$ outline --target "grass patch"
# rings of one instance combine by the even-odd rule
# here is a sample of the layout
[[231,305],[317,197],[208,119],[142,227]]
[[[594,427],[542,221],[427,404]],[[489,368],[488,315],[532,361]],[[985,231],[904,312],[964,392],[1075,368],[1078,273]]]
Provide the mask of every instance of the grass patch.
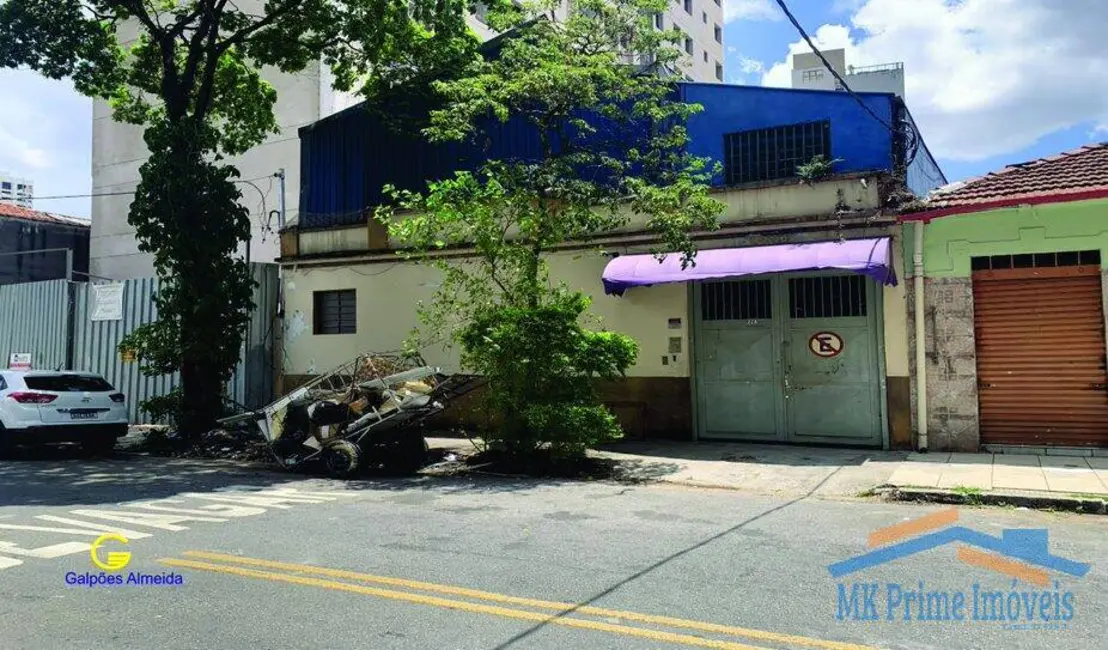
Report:
[[979,505],[982,501],[982,496],[983,492],[980,488],[964,486],[955,486],[950,490],[955,494],[962,496],[966,503],[970,505]]

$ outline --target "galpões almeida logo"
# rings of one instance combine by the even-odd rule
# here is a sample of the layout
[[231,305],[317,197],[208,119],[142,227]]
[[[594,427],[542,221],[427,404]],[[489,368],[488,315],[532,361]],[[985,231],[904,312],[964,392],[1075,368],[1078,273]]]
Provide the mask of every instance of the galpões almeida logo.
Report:
[[1019,629],[1058,629],[1066,626],[1076,615],[1077,597],[1073,592],[1062,588],[1060,579],[1085,577],[1091,565],[1049,553],[1048,530],[1024,528],[1006,529],[997,537],[957,524],[959,515],[957,509],[948,509],[874,531],[867,538],[867,552],[827,566],[831,576],[838,579],[950,544],[956,545],[956,561],[1005,577],[1011,584],[1005,589],[995,589],[979,580],[961,589],[932,589],[922,579],[911,583],[841,582],[837,583],[836,618],[840,620],[877,621],[970,621],[989,622]]
[[91,544],[89,553],[92,565],[101,572],[66,572],[65,577],[66,584],[72,586],[99,587],[128,586],[178,586],[184,584],[183,576],[174,572],[153,574],[131,571],[125,575],[121,573],[132,562],[132,554],[128,549],[129,541],[124,535],[117,533],[107,533],[100,536]]
[[132,556],[129,551],[115,551],[109,550],[102,554],[103,547],[110,547],[108,542],[113,542],[127,546],[129,542],[127,538],[120,534],[110,533],[99,536],[92,544],[90,550],[91,561],[93,565],[104,571],[115,572],[122,570],[130,563]]

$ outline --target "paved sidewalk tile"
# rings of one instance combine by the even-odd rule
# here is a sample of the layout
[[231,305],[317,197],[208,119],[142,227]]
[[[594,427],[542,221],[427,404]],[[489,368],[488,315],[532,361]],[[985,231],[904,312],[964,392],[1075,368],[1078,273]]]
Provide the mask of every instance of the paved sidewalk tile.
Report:
[[[998,463],[993,465],[993,489],[1036,490],[1046,491],[1050,489],[1043,471],[1036,462],[1033,466],[1008,464],[1002,465]],[[1035,458],[1028,455],[1026,458]]]
[[1040,456],[1040,463],[1043,468],[1076,469],[1089,470],[1091,467],[1088,462],[1088,458],[1080,457],[1054,456]]
[[950,453],[949,464],[963,464],[986,465],[994,463],[994,455],[989,453]]
[[948,462],[951,454],[948,452],[938,452],[926,453],[912,452],[906,460],[916,462],[939,463],[944,463]]
[[1108,489],[1092,469],[1077,469],[1044,467],[1043,470],[1049,489],[1054,492],[1092,494],[1108,494]]
[[1030,467],[1037,468],[1041,466],[1039,456],[1026,454],[999,454],[994,457],[994,468],[1001,466]]
[[992,489],[992,472],[993,468],[991,464],[976,463],[970,464],[956,464],[952,463],[944,466],[939,482],[937,487],[950,489],[962,487],[986,490]]
[[926,462],[914,462],[910,460],[902,463],[893,473],[889,480],[890,485],[902,487],[912,486],[933,488],[937,486],[942,473],[943,465]]

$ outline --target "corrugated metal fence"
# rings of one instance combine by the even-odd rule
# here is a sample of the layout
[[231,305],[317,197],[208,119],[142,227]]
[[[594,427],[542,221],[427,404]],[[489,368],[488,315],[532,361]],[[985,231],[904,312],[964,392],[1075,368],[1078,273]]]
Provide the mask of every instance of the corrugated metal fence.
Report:
[[[137,327],[155,320],[157,313],[153,298],[159,288],[156,278],[141,278],[124,281],[122,319],[91,321],[92,299],[90,285],[59,280],[0,287],[0,350],[5,352],[0,361],[5,367],[11,353],[32,352],[34,368],[69,367],[102,374],[119,390],[127,395],[132,423],[149,423],[149,417],[140,409],[140,403],[147,398],[168,394],[180,382],[177,374],[147,378],[140,371],[140,363],[121,358],[118,347],[123,338]],[[246,346],[227,389],[232,400],[251,408],[262,406],[272,400],[274,331],[278,296],[277,265],[255,264],[253,270],[256,287],[254,296],[255,308],[248,328]],[[65,362],[71,354],[72,363]]]
[[0,367],[7,367],[11,353],[32,353],[32,363],[34,368],[57,368],[65,365],[67,357],[67,328],[69,303],[66,280],[47,281],[0,286],[0,353]]

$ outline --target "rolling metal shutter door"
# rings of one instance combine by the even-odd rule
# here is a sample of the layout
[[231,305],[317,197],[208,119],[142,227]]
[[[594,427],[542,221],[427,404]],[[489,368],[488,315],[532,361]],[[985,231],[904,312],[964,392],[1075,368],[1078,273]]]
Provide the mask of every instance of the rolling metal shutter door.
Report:
[[1100,269],[1094,266],[1007,269],[973,272],[973,284],[981,434],[982,443],[1075,446],[1108,446],[1108,372],[1106,368],[1104,322]]

